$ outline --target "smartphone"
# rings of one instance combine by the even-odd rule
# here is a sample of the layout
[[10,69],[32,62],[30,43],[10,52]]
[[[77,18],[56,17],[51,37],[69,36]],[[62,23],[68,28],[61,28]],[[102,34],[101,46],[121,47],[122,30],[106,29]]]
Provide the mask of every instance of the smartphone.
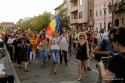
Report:
[[109,63],[110,59],[109,57],[101,57],[101,62],[102,60],[104,64],[107,63],[105,64]]

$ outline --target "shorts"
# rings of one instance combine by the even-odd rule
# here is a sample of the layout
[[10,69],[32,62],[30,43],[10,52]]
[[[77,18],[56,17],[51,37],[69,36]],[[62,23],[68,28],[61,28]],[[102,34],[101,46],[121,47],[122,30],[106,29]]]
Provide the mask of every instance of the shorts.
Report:
[[73,43],[73,47],[76,47],[76,43]]
[[28,61],[28,52],[22,52],[22,50],[19,54],[20,58],[20,61],[23,62],[23,61],[26,62]]

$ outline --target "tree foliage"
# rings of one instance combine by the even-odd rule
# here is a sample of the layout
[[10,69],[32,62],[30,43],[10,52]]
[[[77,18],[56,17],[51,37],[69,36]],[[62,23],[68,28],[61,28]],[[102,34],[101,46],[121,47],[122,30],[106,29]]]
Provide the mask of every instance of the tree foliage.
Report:
[[34,21],[34,25],[33,23],[35,31],[36,30],[40,30],[48,28],[47,27],[50,22],[52,15],[52,14],[46,11],[41,15],[37,16]]
[[60,24],[61,28],[63,28],[70,29],[70,25],[69,27],[70,22],[68,17],[67,16],[67,9],[61,9],[59,10],[60,16]]
[[24,30],[28,30],[28,27],[29,29],[31,25],[30,20],[26,20],[28,21],[23,22],[21,26],[21,29]]

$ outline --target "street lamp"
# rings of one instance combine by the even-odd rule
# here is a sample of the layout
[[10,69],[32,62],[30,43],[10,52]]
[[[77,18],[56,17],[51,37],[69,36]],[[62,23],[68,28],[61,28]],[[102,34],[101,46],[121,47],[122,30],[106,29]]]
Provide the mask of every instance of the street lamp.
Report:
[[103,10],[104,8],[104,29],[106,29],[106,9],[108,8],[104,7]]

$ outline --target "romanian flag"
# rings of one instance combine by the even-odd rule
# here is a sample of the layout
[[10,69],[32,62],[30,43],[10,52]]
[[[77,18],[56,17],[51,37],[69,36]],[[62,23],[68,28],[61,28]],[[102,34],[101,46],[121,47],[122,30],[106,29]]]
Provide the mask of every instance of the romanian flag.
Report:
[[6,34],[3,28],[2,28],[1,32],[2,38],[5,38]]
[[60,14],[59,14],[53,19],[52,19],[48,26],[46,30],[46,34],[49,34],[47,35],[52,36],[52,32],[56,30],[59,30],[60,28]]

